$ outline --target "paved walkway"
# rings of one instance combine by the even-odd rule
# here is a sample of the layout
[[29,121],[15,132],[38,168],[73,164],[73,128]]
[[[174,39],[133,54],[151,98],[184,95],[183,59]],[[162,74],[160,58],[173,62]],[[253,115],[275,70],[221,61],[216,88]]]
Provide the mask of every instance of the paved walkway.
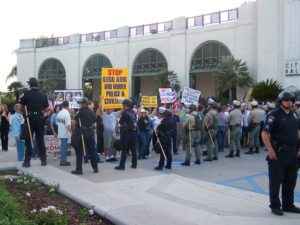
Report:
[[[100,174],[93,174],[89,165],[84,166],[85,175],[81,177],[73,176],[68,172],[72,169],[67,167],[63,168],[58,167],[58,161],[54,161],[49,157],[49,167],[39,167],[39,161],[32,161],[32,167],[24,171],[42,179],[45,183],[59,184],[59,188],[62,193],[90,207],[94,207],[97,212],[110,219],[117,224],[142,225],[197,225],[265,224],[291,225],[298,223],[300,216],[289,214],[283,217],[276,217],[271,214],[267,206],[268,202],[267,192],[266,165],[263,152],[259,155],[247,156],[243,155],[241,159],[224,159],[221,154],[219,162],[205,163],[199,166],[194,165],[189,168],[184,168],[179,165],[182,160],[182,155],[176,155],[172,172],[157,172],[152,169],[156,162],[156,157],[143,161],[139,161],[139,169],[135,170],[131,169],[124,171],[113,171],[115,164],[105,163],[99,165]],[[0,152],[0,168],[13,167],[17,163],[9,163],[14,161],[15,154],[12,150],[7,153]],[[299,183],[296,189],[299,193]],[[74,159],[71,157],[72,164]]]

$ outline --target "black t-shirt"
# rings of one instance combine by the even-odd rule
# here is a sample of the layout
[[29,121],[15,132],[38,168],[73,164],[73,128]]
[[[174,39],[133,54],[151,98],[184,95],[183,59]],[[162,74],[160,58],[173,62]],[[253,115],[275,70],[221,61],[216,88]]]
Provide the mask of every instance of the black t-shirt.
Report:
[[21,97],[20,102],[22,104],[27,106],[27,109],[29,113],[31,112],[35,112],[40,113],[49,106],[47,96],[39,91],[36,87],[25,92],[23,96]]
[[270,133],[271,139],[272,142],[279,146],[288,146],[295,147],[297,146],[298,138],[298,131],[300,128],[300,121],[297,115],[293,112],[286,113],[282,108],[277,108],[269,113],[267,116],[265,124],[263,129],[269,133]]

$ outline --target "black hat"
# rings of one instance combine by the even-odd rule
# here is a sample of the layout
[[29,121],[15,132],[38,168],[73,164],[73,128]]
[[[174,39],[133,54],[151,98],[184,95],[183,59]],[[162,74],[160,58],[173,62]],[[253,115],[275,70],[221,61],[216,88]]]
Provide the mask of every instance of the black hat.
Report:
[[33,77],[29,78],[29,80],[27,82],[30,87],[37,87],[38,86],[38,82],[36,78]]
[[124,106],[128,106],[126,107],[132,108],[133,106],[133,104],[131,100],[130,99],[126,99],[124,101],[123,99],[122,105]]

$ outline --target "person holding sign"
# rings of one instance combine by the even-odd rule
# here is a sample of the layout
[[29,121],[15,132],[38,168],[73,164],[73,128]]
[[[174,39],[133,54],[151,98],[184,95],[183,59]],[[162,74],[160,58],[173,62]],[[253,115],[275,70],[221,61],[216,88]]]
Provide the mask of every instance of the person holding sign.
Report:
[[131,168],[136,169],[137,167],[137,153],[136,149],[137,133],[137,117],[134,111],[133,110],[133,104],[131,100],[127,99],[125,99],[122,103],[123,107],[123,111],[121,113],[121,117],[119,122],[120,126],[120,138],[122,146],[120,163],[119,166],[115,167],[116,170],[125,170],[125,167],[127,155],[129,150],[131,151],[132,159],[132,163]]

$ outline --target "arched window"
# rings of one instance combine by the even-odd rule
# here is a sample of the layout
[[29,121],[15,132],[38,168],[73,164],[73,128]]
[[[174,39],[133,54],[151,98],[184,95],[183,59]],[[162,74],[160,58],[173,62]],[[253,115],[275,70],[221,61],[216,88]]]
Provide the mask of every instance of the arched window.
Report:
[[192,73],[207,72],[211,72],[216,71],[216,70],[218,66],[226,57],[230,57],[232,55],[231,54],[228,48],[223,44],[219,42],[215,41],[208,41],[198,47],[192,58],[191,66],[190,71]]
[[96,54],[89,57],[84,66],[83,73],[83,80],[96,80],[100,79],[100,73],[102,68],[105,67],[112,67],[112,65],[109,59],[105,56],[101,54]]
[[137,57],[134,62],[133,71],[133,75],[137,76],[145,74],[157,74],[166,73],[167,71],[167,62],[165,58],[160,51],[159,51],[155,49],[147,49],[143,51],[142,51]]
[[66,85],[66,74],[65,69],[63,65],[59,60],[52,58],[45,60],[40,67],[38,75],[38,79],[43,82],[47,81],[49,82],[50,81],[51,82],[54,89],[65,89]]

